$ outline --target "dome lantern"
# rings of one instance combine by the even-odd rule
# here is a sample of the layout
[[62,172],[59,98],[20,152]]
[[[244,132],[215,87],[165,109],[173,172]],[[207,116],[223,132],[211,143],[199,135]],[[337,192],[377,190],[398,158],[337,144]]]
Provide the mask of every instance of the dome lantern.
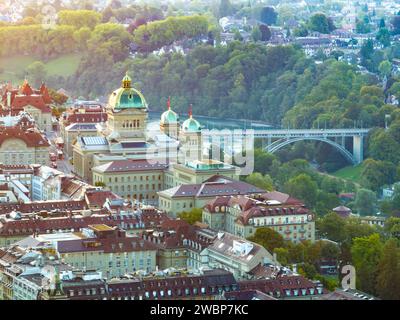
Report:
[[128,71],[122,81],[122,87],[125,89],[130,89],[132,86],[132,80],[128,74]]

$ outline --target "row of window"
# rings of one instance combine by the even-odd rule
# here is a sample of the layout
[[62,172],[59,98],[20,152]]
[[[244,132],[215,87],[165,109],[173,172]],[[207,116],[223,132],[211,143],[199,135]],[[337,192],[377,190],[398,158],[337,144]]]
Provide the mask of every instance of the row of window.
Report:
[[[158,179],[158,180],[162,180],[162,176],[161,175],[155,176],[157,175],[148,176],[148,175],[146,176],[138,176],[140,177],[134,176],[131,180],[131,178],[129,175],[125,180],[125,177],[114,177],[114,179],[111,178],[113,177],[109,177],[109,181],[111,184],[113,179],[115,183],[121,182],[121,183],[134,181],[150,181],[150,180],[154,181]],[[98,176],[97,178],[99,178]]]

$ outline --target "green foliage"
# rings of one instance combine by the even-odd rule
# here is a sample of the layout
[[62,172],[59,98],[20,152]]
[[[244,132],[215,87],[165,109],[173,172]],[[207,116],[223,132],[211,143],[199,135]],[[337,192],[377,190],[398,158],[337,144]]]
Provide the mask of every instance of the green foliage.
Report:
[[28,76],[36,87],[40,86],[41,82],[46,78],[46,69],[44,63],[40,61],[35,61],[37,62],[34,62],[28,66],[26,71],[27,71]]
[[333,278],[320,275],[315,276],[315,280],[319,280],[324,287],[325,288],[330,291],[334,291],[339,285],[339,283],[338,279]]
[[133,39],[136,45],[144,52],[150,52],[163,47],[163,46],[172,44],[175,40],[181,40],[185,38],[192,38],[207,34],[209,25],[206,16],[194,15],[196,16],[168,17],[167,19],[159,21],[154,21],[144,25],[142,25],[135,30],[133,34]]
[[377,200],[375,192],[372,191],[367,189],[359,189],[356,194],[356,197],[354,202],[354,206],[357,211],[360,215],[375,215]]
[[245,180],[246,182],[255,186],[259,188],[267,191],[271,191],[274,189],[273,186],[273,182],[270,176],[268,175],[264,175],[264,176],[260,173],[256,172],[248,176]]
[[253,41],[257,42],[261,40],[262,36],[262,34],[260,30],[259,26],[257,26],[252,29],[251,37],[252,36]]
[[369,141],[369,156],[377,160],[388,161],[395,164],[399,163],[400,159],[400,142],[395,140],[395,139],[392,135],[393,131],[388,132],[383,129],[379,129],[372,132]]
[[382,299],[389,300],[400,300],[400,254],[399,250],[398,243],[395,239],[390,239],[384,244],[383,250],[382,257],[378,265],[376,290],[379,295]]
[[260,173],[265,174],[271,171],[271,169],[273,162],[276,158],[274,155],[267,152],[262,149],[258,148],[257,147],[254,151],[254,168],[255,172],[259,172]]
[[260,19],[263,23],[268,25],[272,25],[276,23],[278,17],[278,13],[271,7],[263,7],[261,10]]
[[383,161],[371,159],[366,159],[363,164],[363,168],[361,174],[361,180],[363,183],[363,185],[372,190],[377,191],[379,190],[381,186],[386,185],[392,184],[395,180],[396,176],[396,166],[392,163],[387,161]]
[[[400,212],[400,186],[399,184],[395,184],[394,189],[394,193],[392,198],[385,201],[381,203],[381,208],[385,214],[394,215],[398,215]],[[398,236],[398,234],[395,234],[400,227],[400,225],[396,227],[397,223],[397,221],[395,225],[392,225],[393,222],[398,220],[391,220],[389,219],[388,223],[388,227],[390,231],[392,236]],[[391,230],[392,226],[395,229]],[[390,219],[394,219],[396,218],[392,218]]]
[[390,38],[390,34],[387,28],[380,28],[376,36],[376,39],[385,47],[389,47],[391,43]]
[[60,25],[68,25],[73,26],[78,29],[85,27],[92,29],[101,22],[102,15],[96,11],[88,10],[63,10],[58,13],[58,19]]
[[292,196],[301,200],[305,202],[308,206],[312,207],[315,205],[317,198],[317,191],[318,187],[316,183],[312,179],[311,177],[305,174],[301,174],[289,180],[285,186],[285,191]]
[[273,252],[276,248],[280,248],[284,246],[284,240],[282,236],[277,232],[270,228],[266,227],[260,227],[262,228],[257,228],[257,229],[254,235],[248,238],[248,240],[259,244],[265,247],[269,252]]
[[385,60],[380,63],[378,68],[379,72],[382,76],[384,76],[388,77],[391,73],[392,68],[392,64],[387,60]]
[[311,17],[308,23],[308,26],[310,30],[319,32],[324,34],[328,34],[336,28],[333,24],[332,20],[329,18],[324,14],[320,13],[317,13],[312,16]]
[[317,228],[320,235],[329,239],[333,241],[340,242],[346,240],[346,234],[344,233],[344,229],[346,224],[345,220],[336,213],[332,212],[328,214],[322,219],[317,221]]
[[202,220],[202,209],[196,208],[195,208],[188,212],[185,211],[178,214],[178,218],[179,218],[193,225],[194,224],[197,222],[201,222]]
[[218,12],[220,18],[224,17],[229,16],[234,13],[235,10],[233,6],[230,1],[231,0],[220,0],[220,2]]
[[351,251],[353,262],[353,264],[356,269],[356,280],[357,286],[360,290],[374,294],[376,293],[375,287],[376,289],[377,277],[379,272],[378,268],[382,253],[383,247],[378,234],[374,234],[368,237],[355,238],[351,247]]
[[365,20],[357,20],[356,25],[356,32],[360,34],[366,34],[371,32],[371,27],[369,23],[364,21]]

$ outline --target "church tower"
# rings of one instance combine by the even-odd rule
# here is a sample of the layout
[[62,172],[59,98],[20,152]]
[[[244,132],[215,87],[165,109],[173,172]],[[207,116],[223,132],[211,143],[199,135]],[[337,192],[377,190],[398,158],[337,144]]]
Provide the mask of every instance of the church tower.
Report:
[[141,141],[145,140],[146,136],[145,132],[148,118],[148,105],[142,93],[132,87],[132,81],[128,74],[122,80],[121,88],[118,89],[111,94],[107,107],[108,120],[107,127],[107,136],[110,140],[123,141],[128,139],[130,141],[134,140]]
[[190,161],[201,161],[203,157],[202,148],[203,144],[202,139],[202,128],[199,122],[193,118],[192,110],[192,106],[190,106],[189,113],[189,118],[182,125],[180,133],[179,138],[181,145],[180,152],[181,150],[181,156],[185,158],[180,161],[186,163]]
[[167,103],[167,111],[162,114],[160,124],[160,130],[166,134],[168,136],[175,139],[178,139],[179,135],[179,117],[171,108],[171,100],[169,96]]

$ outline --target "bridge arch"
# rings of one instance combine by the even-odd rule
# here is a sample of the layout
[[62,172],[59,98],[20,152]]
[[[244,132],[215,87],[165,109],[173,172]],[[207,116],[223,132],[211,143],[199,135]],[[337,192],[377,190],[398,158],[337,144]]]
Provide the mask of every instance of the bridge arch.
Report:
[[331,140],[326,138],[312,137],[296,137],[298,138],[282,139],[278,140],[266,147],[266,151],[270,153],[274,153],[288,145],[296,142],[308,140],[325,142],[326,143],[332,146],[336,149],[350,162],[354,165],[358,163],[352,153],[348,151],[345,147]]

